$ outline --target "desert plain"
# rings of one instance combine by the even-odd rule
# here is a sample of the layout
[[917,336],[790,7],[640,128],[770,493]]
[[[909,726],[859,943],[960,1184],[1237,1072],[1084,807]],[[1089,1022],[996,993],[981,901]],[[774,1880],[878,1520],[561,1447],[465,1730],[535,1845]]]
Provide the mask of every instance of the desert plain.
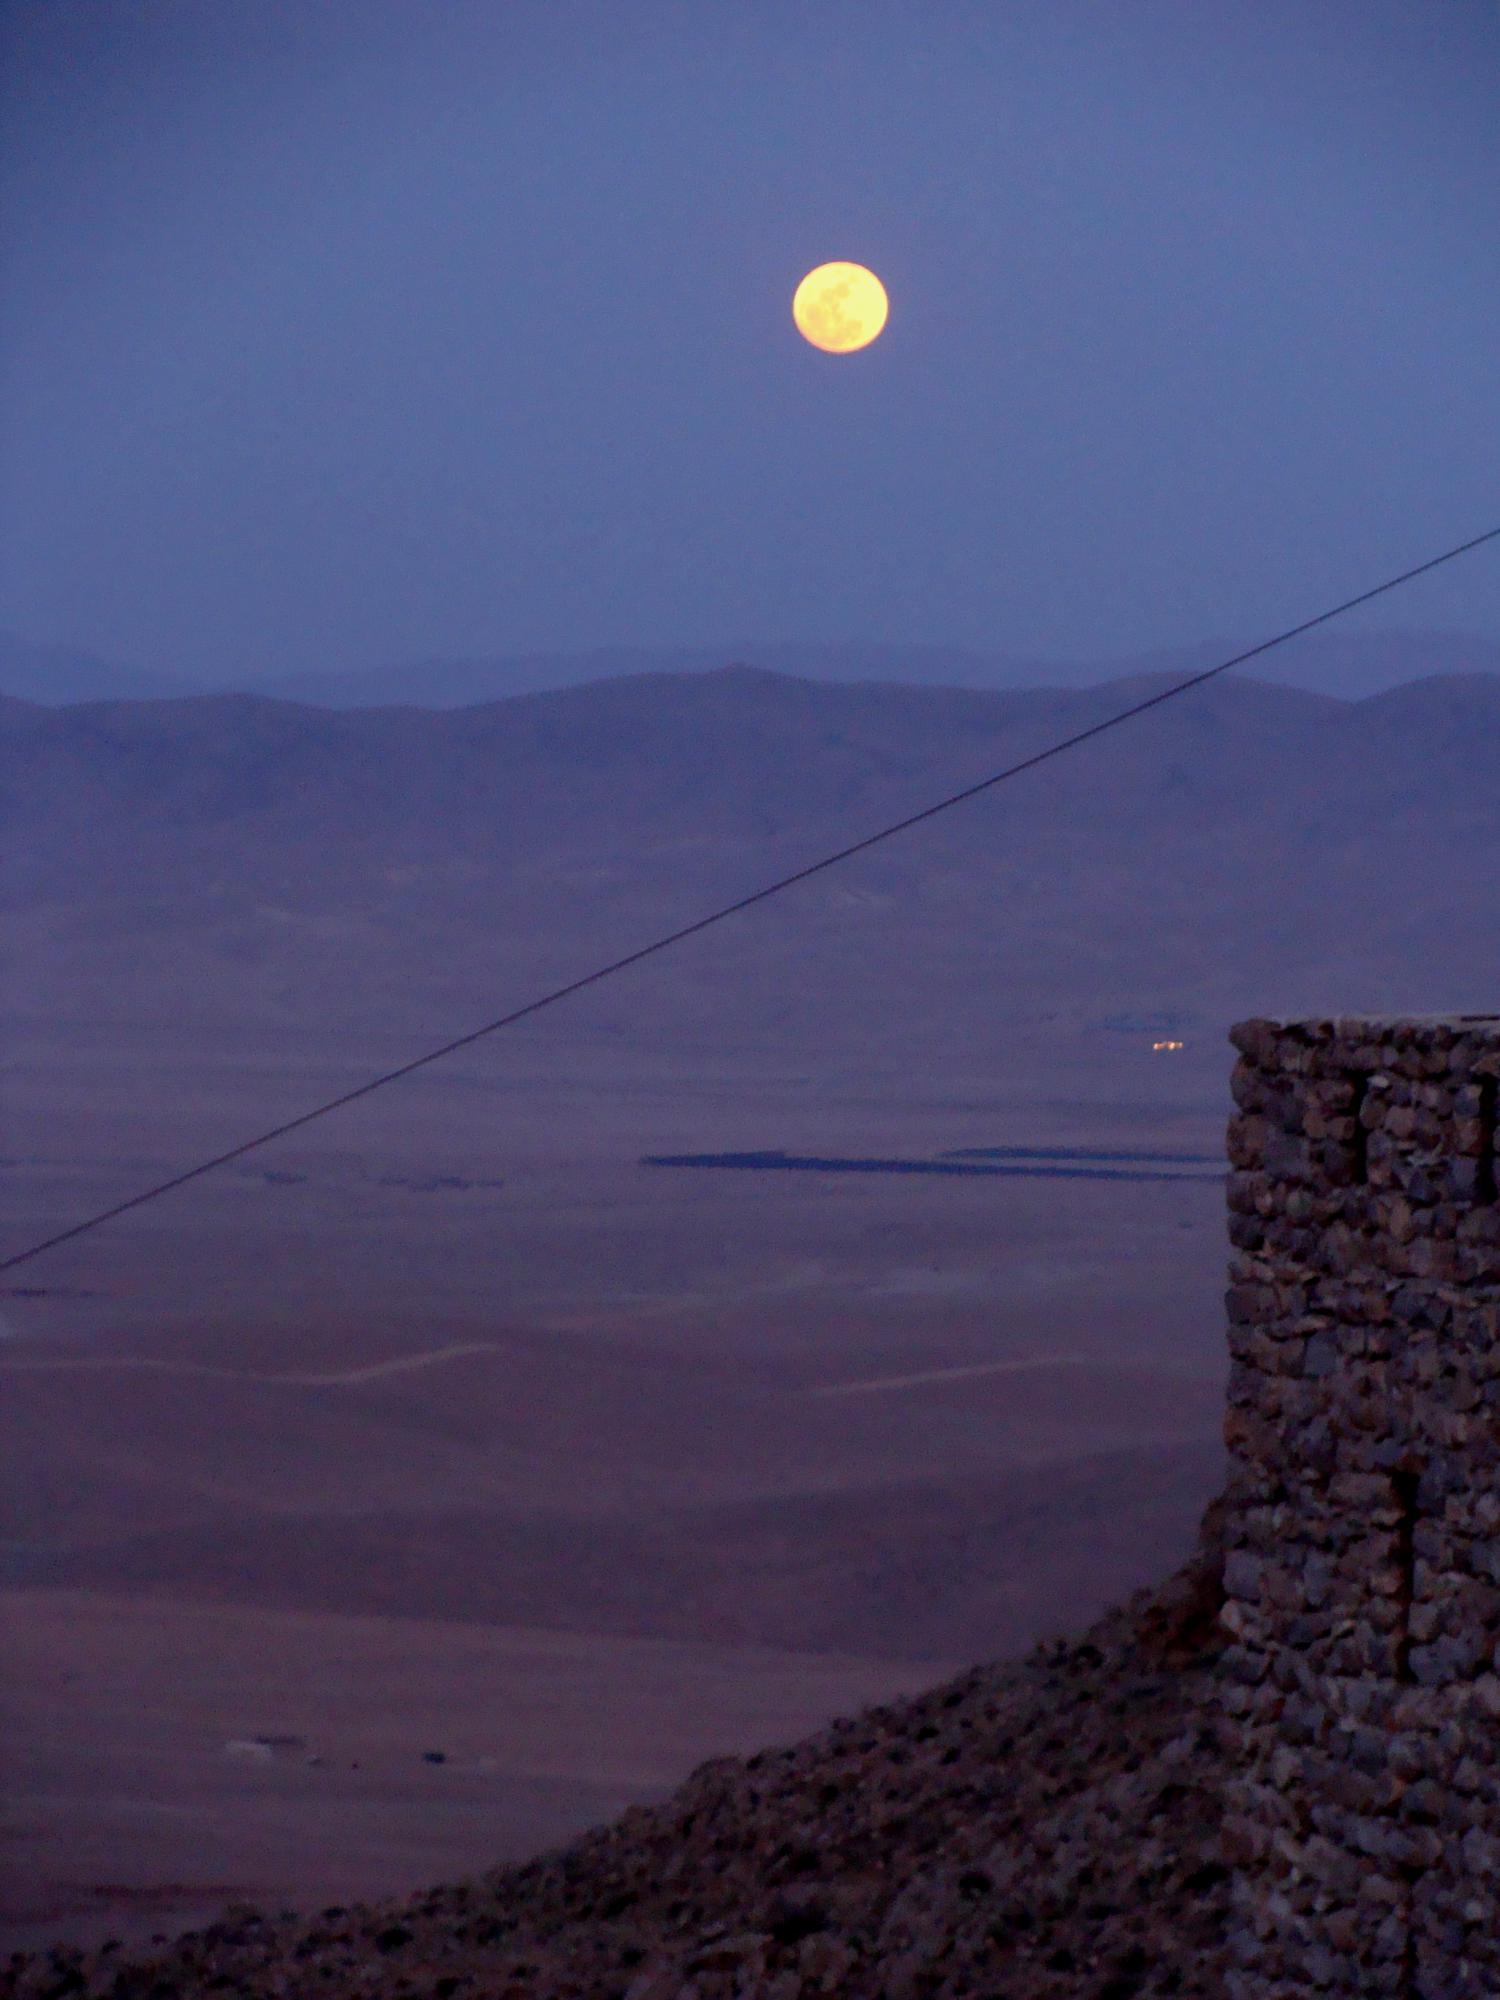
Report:
[[[493,1044],[16,1271],[2,1309],[9,1588],[5,1594],[3,1912],[11,1938],[152,1936],[236,1902],[345,1902],[521,1856],[669,1786],[704,1757],[781,1738],[1077,1622],[1176,1559],[1218,1474],[1220,1187],[1202,1166],[1140,1181],[653,1169],[642,1156],[746,1147],[893,1159],[996,1144],[1213,1154],[1222,1122],[1214,1091],[1158,1082],[1165,1061],[1121,1039],[1138,1102],[1067,1100],[1043,1067],[992,1080],[751,1075],[554,1034],[550,1046]],[[20,1230],[98,1206],[300,1096],[331,1094],[358,1063],[352,1048],[195,1047],[122,1030],[15,1043],[9,1092]]]

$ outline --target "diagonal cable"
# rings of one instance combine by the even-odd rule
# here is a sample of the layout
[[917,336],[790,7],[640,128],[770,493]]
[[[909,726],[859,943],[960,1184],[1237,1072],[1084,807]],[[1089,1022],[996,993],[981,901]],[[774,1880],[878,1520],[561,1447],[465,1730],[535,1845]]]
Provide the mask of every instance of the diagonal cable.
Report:
[[1498,538],[1500,526],[1461,543],[1259,643],[1061,739],[1051,745],[654,940],[261,1133],[192,1166],[23,1249],[0,1262],[2,1273],[162,1196],[603,981],[797,885],[1077,747]]

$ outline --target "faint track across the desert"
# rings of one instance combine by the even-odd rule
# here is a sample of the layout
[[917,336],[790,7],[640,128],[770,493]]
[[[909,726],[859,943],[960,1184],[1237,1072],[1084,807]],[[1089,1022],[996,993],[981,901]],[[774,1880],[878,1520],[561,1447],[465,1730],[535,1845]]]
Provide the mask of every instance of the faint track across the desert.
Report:
[[1054,1356],[1014,1358],[842,1382],[816,1385],[807,1393],[827,1398],[868,1394],[994,1375],[1062,1369],[1085,1365],[1086,1357],[1066,1354]]
[[[454,1343],[423,1352],[392,1357],[344,1370],[317,1372],[268,1372],[241,1370],[162,1357],[115,1356],[0,1357],[0,1370],[19,1372],[85,1371],[89,1372],[134,1371],[203,1377],[234,1383],[311,1388],[352,1386],[425,1369],[451,1361],[507,1352],[502,1344],[493,1342]],[[1024,1357],[813,1385],[804,1393],[824,1398],[870,1394],[996,1375],[1037,1372],[1084,1366],[1086,1356],[1067,1354],[1054,1356]]]
[[32,1358],[0,1358],[0,1369],[31,1372],[67,1370],[84,1371],[141,1371],[199,1376],[231,1382],[308,1388],[350,1386],[431,1367],[448,1361],[508,1351],[498,1342],[474,1342],[449,1345],[411,1355],[397,1356],[345,1370],[313,1373],[247,1371],[161,1357],[139,1356],[75,1356]]

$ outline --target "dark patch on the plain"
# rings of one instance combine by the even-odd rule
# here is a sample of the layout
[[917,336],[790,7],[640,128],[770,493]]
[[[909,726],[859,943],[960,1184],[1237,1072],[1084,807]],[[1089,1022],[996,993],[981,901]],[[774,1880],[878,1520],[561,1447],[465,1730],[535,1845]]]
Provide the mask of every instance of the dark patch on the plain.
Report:
[[0,1288],[0,1296],[21,1299],[88,1299],[104,1296],[97,1291],[85,1288],[58,1286],[15,1285]]
[[954,1149],[943,1154],[948,1159],[1068,1161],[1220,1165],[1220,1155],[1170,1151],[1073,1147],[1042,1147],[997,1146],[991,1147]]
[[426,1193],[443,1193],[501,1189],[505,1184],[503,1178],[473,1178],[452,1174],[436,1174],[421,1176],[386,1174],[378,1177],[376,1184],[383,1187],[402,1188],[410,1191]]
[[1223,1180],[1222,1173],[1177,1173],[1152,1170],[1069,1165],[1009,1165],[948,1157],[932,1159],[849,1156],[800,1156],[778,1151],[756,1151],[642,1156],[640,1164],[651,1167],[749,1171],[782,1171],[823,1173],[1035,1178],[1129,1182],[1174,1182],[1203,1183]]

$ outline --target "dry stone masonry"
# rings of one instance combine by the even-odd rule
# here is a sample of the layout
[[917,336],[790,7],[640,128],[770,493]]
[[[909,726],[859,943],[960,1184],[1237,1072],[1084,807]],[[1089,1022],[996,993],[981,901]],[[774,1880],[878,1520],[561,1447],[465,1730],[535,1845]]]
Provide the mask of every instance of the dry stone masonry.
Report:
[[1236,1027],[1235,1116],[1230,1127],[1231,1349],[1225,1624],[1232,1640],[1221,1666],[1230,1772],[1224,1829],[1236,1888],[1228,1990],[1234,2000],[1390,1995],[1396,2000],[1496,2000],[1500,1987],[1500,1210],[1495,1180],[1500,1017],[1254,1021]]

